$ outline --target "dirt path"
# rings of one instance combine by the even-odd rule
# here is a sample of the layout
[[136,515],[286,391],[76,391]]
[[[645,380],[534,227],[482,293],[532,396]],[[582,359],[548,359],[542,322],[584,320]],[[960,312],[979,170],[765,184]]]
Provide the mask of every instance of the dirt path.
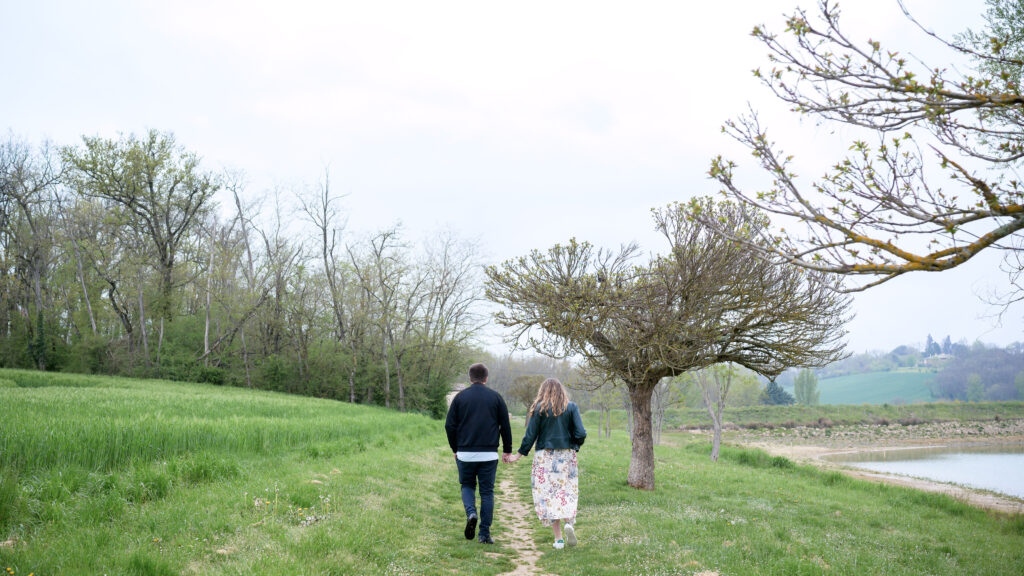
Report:
[[523,504],[520,492],[512,474],[506,474],[499,484],[502,496],[498,501],[496,512],[505,530],[502,540],[507,541],[508,546],[519,552],[514,561],[515,569],[498,576],[533,576],[539,574],[536,564],[542,555],[534,544],[529,524],[533,516],[532,512],[529,507]]

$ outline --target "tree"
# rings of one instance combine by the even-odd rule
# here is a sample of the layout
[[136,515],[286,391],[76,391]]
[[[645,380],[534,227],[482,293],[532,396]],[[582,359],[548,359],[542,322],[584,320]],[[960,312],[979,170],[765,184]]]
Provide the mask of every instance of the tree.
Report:
[[33,295],[34,314],[29,314],[28,297],[22,301],[29,341],[29,350],[36,368],[44,371],[47,367],[46,353],[48,346],[46,315],[49,307],[46,301],[48,296],[47,283],[49,270],[55,255],[53,230],[56,226],[55,207],[56,188],[61,176],[61,170],[52,157],[49,146],[43,144],[37,153],[26,143],[11,137],[0,146],[0,235],[6,236],[5,253],[14,255],[13,270],[24,290],[23,295]]
[[790,405],[795,403],[794,397],[783,389],[779,384],[774,381],[770,381],[765,388],[762,398],[762,403],[768,405]]
[[[70,169],[69,182],[80,194],[106,202],[124,218],[123,222],[148,243],[156,262],[159,284],[155,310],[160,320],[172,320],[174,288],[179,281],[174,274],[181,259],[188,255],[192,235],[210,209],[212,197],[222,184],[218,175],[200,170],[198,156],[178,144],[172,134],[151,130],[141,139],[132,135],[115,140],[83,137],[83,148],[66,147],[63,156]],[[196,259],[199,253],[191,253]]]
[[652,407],[654,443],[660,445],[661,441],[661,435],[664,425],[665,415],[668,409],[679,404],[684,402],[684,396],[677,382],[672,378],[663,378],[654,388],[652,395]]
[[[776,215],[789,229],[763,230],[759,238],[739,239],[764,255],[776,256],[810,269],[868,279],[843,290],[860,291],[912,271],[948,271],[990,247],[1008,249],[1005,264],[1018,298],[1024,298],[1020,282],[1024,268],[1020,230],[1024,228],[1024,186],[1015,175],[1014,167],[1024,156],[1024,99],[1020,91],[1020,71],[1024,63],[1021,4],[1010,0],[989,0],[984,33],[969,32],[952,43],[936,38],[952,51],[972,58],[975,70],[956,76],[957,67],[931,67],[873,41],[854,42],[840,30],[838,8],[827,0],[820,1],[821,17],[814,23],[802,9],[787,19],[785,34],[775,34],[758,25],[752,35],[766,47],[774,68],[754,74],[795,112],[831,122],[863,128],[877,135],[877,145],[855,139],[849,153],[809,186],[800,185],[791,166],[794,160],[771,141],[754,112],[726,123],[723,130],[751,151],[775,183],[768,189],[751,193],[734,179],[736,164],[719,156],[712,161],[710,173],[733,198]],[[915,134],[931,135],[934,163],[928,163]],[[954,190],[940,189],[935,181],[949,181]],[[724,227],[707,218],[704,223],[726,233]]]
[[712,449],[710,457],[711,461],[717,462],[721,442],[722,424],[722,415],[733,379],[736,374],[736,367],[730,364],[719,364],[695,372],[694,379],[700,388],[704,405],[711,418],[713,431]]
[[982,378],[979,374],[970,374],[967,379],[966,396],[967,402],[979,402],[983,400],[985,395],[985,387]]
[[1019,400],[1024,400],[1024,369],[1023,371],[1018,372],[1015,378],[1014,382],[1017,395],[1016,398]]
[[545,379],[545,375],[527,374],[523,374],[515,377],[507,393],[508,397],[526,407],[530,406],[536,397],[540,385]]
[[794,390],[795,402],[804,405],[809,406],[818,405],[820,400],[820,392],[817,387],[818,381],[817,377],[813,370],[807,369],[803,369],[796,375]]
[[941,353],[949,355],[952,354],[952,344],[951,339],[948,334],[944,339],[941,348]]
[[937,355],[942,353],[942,350],[939,344],[934,340],[930,334],[928,334],[926,340],[925,348],[923,353],[923,357],[928,357]]
[[[602,423],[604,430],[604,437],[610,437],[611,433],[611,412],[613,408],[617,408],[623,405],[622,388],[611,383],[602,382],[601,386],[592,391],[591,396],[592,401],[599,411],[598,430],[598,439],[601,435]],[[1024,391],[1021,396],[1024,397]]]
[[834,292],[819,274],[788,265],[766,266],[740,244],[707,230],[694,216],[698,211],[723,220],[733,234],[757,234],[765,219],[741,206],[703,200],[655,211],[656,225],[668,242],[670,252],[638,265],[636,245],[625,246],[617,252],[600,250],[574,240],[487,269],[486,296],[504,308],[495,315],[500,324],[513,329],[509,341],[554,357],[579,356],[594,370],[621,381],[629,393],[632,418],[632,452],[628,476],[628,485],[643,489],[654,489],[654,469],[651,400],[654,389],[663,378],[724,362],[733,362],[772,378],[791,366],[819,366],[841,358],[842,326],[849,301]]

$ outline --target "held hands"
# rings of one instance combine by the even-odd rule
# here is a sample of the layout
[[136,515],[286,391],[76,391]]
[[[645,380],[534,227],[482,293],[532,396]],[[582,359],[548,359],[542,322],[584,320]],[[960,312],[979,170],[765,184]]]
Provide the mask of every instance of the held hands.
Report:
[[502,453],[502,461],[505,463],[514,463],[521,458],[521,454],[517,453]]

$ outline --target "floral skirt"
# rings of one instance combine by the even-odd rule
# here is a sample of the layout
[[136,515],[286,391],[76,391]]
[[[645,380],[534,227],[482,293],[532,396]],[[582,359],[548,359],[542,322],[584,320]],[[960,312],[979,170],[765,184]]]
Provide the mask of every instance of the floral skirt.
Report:
[[536,450],[533,462],[531,485],[536,514],[544,526],[550,526],[553,520],[575,520],[578,502],[578,468],[576,451],[569,449],[563,450]]

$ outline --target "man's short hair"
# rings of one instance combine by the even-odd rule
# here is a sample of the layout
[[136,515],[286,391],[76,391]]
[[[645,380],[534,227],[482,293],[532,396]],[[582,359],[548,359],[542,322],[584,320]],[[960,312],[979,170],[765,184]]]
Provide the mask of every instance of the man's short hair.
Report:
[[476,363],[469,367],[469,378],[472,383],[482,383],[487,380],[489,372],[487,367],[481,363]]

